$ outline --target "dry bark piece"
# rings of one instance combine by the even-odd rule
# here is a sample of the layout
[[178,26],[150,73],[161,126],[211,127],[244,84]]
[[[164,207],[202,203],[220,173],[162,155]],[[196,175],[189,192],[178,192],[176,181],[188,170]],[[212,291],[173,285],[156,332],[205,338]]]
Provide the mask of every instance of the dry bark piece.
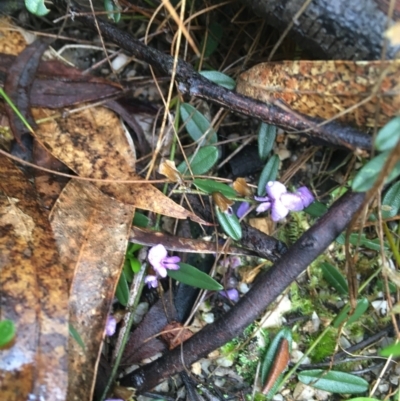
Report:
[[[236,90],[240,93],[268,103],[272,99],[280,99],[296,111],[310,116],[331,119],[341,112],[358,104],[373,95],[368,102],[339,118],[342,122],[363,127],[371,127],[376,123],[380,126],[385,124],[398,113],[400,106],[400,60],[382,62],[378,61],[287,61],[258,64],[239,76]],[[376,110],[379,110],[379,119],[376,120]]]
[[66,277],[70,285],[70,295],[69,304],[70,316],[69,321],[79,334],[85,346],[84,351],[77,342],[71,337],[68,345],[69,373],[68,400],[88,400],[92,399],[95,378],[101,350],[105,326],[124,259],[130,227],[134,212],[134,206],[126,205],[105,195],[93,185],[73,179],[63,190],[51,213],[51,221],[60,254],[61,262],[66,270]]
[[[194,239],[170,235],[162,232],[152,230],[134,226],[131,230],[129,241],[138,244],[148,246],[154,246],[161,243],[169,250],[177,252],[209,254],[216,254],[221,252],[221,246],[214,242],[207,241],[198,239]],[[241,255],[258,255],[257,253],[249,251],[243,248],[232,246],[224,246],[224,254]]]
[[54,401],[65,401],[68,380],[67,363],[68,319],[67,292],[63,268],[60,262],[51,228],[46,216],[37,203],[37,194],[33,187],[18,168],[7,158],[1,157],[0,162],[0,274],[1,319],[12,319],[16,327],[16,341],[9,349],[0,351],[0,374],[1,378],[0,391],[3,399],[17,401],[31,399]]
[[[36,130],[35,137],[55,156],[80,176],[99,179],[132,180],[141,180],[140,176],[136,175],[135,170],[136,157],[132,141],[121,124],[117,115],[104,107],[95,107],[73,114],[64,119],[58,118],[44,123]],[[126,204],[172,217],[182,219],[190,218],[198,223],[205,224],[207,223],[177,204],[149,183],[99,183],[94,184],[105,193]],[[33,113],[36,119],[47,117],[52,114],[49,110],[35,109]]]

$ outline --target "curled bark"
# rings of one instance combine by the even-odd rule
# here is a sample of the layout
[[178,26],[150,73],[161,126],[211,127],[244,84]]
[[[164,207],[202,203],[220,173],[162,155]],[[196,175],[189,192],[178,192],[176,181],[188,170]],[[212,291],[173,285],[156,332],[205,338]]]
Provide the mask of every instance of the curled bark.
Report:
[[256,319],[297,276],[304,271],[311,262],[328,247],[331,242],[344,230],[364,200],[365,194],[349,192],[336,202],[324,216],[318,220],[316,224],[300,237],[297,241],[270,270],[262,275],[248,293],[226,314],[214,323],[204,328],[180,347],[169,352],[161,358],[135,371],[121,380],[122,385],[135,387],[139,392],[147,391],[166,378],[181,371],[188,366],[233,338],[240,335],[247,326]]
[[[312,0],[298,18],[294,18],[304,4],[306,0],[288,0],[284,1],[268,0],[245,0],[245,4],[251,7],[258,16],[263,16],[269,24],[283,31],[292,23],[293,25],[289,35],[304,48],[309,50],[320,59],[357,60],[376,60],[381,58],[382,47],[384,42],[384,32],[393,21],[387,17],[388,2],[381,0]],[[387,58],[394,58],[398,48],[388,47]],[[395,10],[395,18],[399,12]]]

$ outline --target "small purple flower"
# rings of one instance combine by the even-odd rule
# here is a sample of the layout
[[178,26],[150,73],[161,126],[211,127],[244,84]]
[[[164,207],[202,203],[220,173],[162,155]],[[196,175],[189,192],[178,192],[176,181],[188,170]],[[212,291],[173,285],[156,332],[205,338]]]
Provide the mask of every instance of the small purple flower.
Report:
[[229,299],[234,302],[236,302],[238,301],[240,297],[239,298],[239,293],[235,288],[227,290],[219,291],[219,295],[220,294],[225,297]]
[[178,270],[179,268],[180,257],[174,256],[169,257],[166,248],[161,244],[157,244],[159,245],[154,246],[149,250],[148,259],[153,268],[158,275],[162,277],[166,277],[167,273],[167,269]]
[[314,200],[312,193],[305,187],[301,187],[294,193],[290,193],[283,184],[277,181],[269,181],[266,187],[267,197],[255,197],[256,200],[262,202],[257,208],[256,211],[260,213],[271,209],[271,217],[274,222],[282,219],[291,211],[300,211],[309,206]]
[[246,202],[242,202],[237,210],[236,214],[239,219],[241,218],[246,214],[250,207],[250,203]]
[[105,328],[105,333],[107,336],[111,336],[115,334],[116,330],[117,322],[115,318],[111,315],[108,315]]
[[158,277],[155,275],[147,275],[145,278],[145,282],[148,286],[150,288],[157,288],[158,286]]

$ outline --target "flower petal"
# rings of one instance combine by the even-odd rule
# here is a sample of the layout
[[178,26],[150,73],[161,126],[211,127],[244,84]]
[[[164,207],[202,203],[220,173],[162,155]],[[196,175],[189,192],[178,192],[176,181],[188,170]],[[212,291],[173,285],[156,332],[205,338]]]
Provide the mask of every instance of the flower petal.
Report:
[[220,294],[225,297],[229,299],[234,302],[237,302],[239,299],[240,298],[239,293],[236,289],[231,289],[227,290],[219,291]]
[[271,209],[271,217],[273,221],[278,221],[284,218],[289,213],[289,209],[281,202],[277,200],[278,201],[273,202]]
[[107,318],[105,330],[105,334],[108,336],[111,336],[115,334],[116,330],[117,323],[115,317],[111,315],[110,314]]
[[280,199],[282,203],[285,207],[291,211],[300,211],[304,209],[304,207],[302,199],[300,195],[291,193],[287,192],[289,193],[282,194]]
[[237,210],[236,214],[238,218],[242,218],[246,213],[249,209],[250,208],[250,204],[247,202],[241,202],[241,203],[238,209]]
[[149,250],[148,257],[149,262],[153,267],[157,272],[160,268],[163,268],[162,263],[163,259],[167,257],[168,256],[166,248],[161,244],[157,244],[159,245],[154,246]]
[[306,187],[305,186],[298,188],[299,189],[295,192],[301,197],[303,204],[304,208],[308,207],[311,203],[313,203],[315,199],[313,195],[309,189]]
[[287,192],[287,189],[284,184],[283,184],[278,181],[269,181],[266,186],[266,191],[268,196],[273,200],[280,199],[281,195]]
[[254,196],[254,199],[258,201],[259,202],[271,202],[271,200],[268,196],[262,197]]
[[145,278],[145,282],[148,286],[150,288],[157,288],[158,284],[158,280],[157,276],[153,275],[147,275]]
[[261,203],[256,209],[256,212],[259,213],[265,212],[266,211],[270,209],[271,207],[271,202],[263,202],[265,203]]

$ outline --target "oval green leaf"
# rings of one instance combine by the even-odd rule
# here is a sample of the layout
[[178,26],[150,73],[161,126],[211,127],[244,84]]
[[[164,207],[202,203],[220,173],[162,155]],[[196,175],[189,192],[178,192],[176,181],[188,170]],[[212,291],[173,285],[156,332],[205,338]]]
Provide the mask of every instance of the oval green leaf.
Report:
[[265,123],[261,123],[258,132],[258,148],[259,156],[262,161],[266,160],[275,142],[277,129],[276,126],[267,124]]
[[218,71],[200,71],[199,73],[203,76],[216,84],[226,88],[230,90],[234,89],[236,85],[236,81],[227,75]]
[[[363,192],[367,191],[372,188],[386,161],[389,155],[389,151],[385,151],[372,159],[362,167],[355,177],[353,181],[352,186],[353,191],[358,192]],[[400,160],[395,166],[387,178],[385,182],[389,183],[393,180],[400,175]]]
[[237,195],[233,188],[232,188],[225,184],[213,180],[205,179],[195,179],[194,181],[193,179],[193,184],[200,190],[208,194],[210,194],[214,192],[219,192],[223,194],[225,196],[229,198],[234,197],[238,196]]
[[345,278],[335,266],[325,262],[320,265],[325,280],[333,287],[342,295],[348,295],[348,286],[347,282]]
[[[201,146],[208,144],[215,144],[218,140],[217,135],[213,128],[211,127],[210,123],[205,116],[195,109],[191,104],[187,103],[183,103],[180,107],[180,113],[182,121],[185,125],[185,127],[188,133],[195,142],[201,141]],[[207,132],[206,136],[203,135]]]
[[104,0],[104,7],[106,12],[107,10],[108,14],[108,18],[112,20],[116,23],[118,23],[120,20],[121,15],[120,12],[120,7],[113,1],[115,0]]
[[116,289],[116,293],[115,294],[119,302],[124,306],[126,306],[128,302],[129,296],[129,288],[126,276],[124,270],[122,270],[118,284]]
[[25,5],[28,11],[37,16],[44,16],[49,13],[50,10],[46,8],[45,3],[44,5],[44,0],[25,0]]
[[364,397],[357,397],[355,398],[354,398],[346,400],[347,401],[380,401],[382,400],[374,399],[376,398]]
[[[349,235],[349,241],[352,245],[357,246],[362,246],[372,250],[379,251],[381,250],[381,246],[379,238],[373,239],[368,239],[364,233],[360,237],[358,233],[354,233]],[[336,240],[339,244],[344,245],[345,243],[345,236],[346,235],[342,234],[338,236]],[[384,242],[384,249],[387,250],[388,246],[386,242]]]
[[262,363],[261,372],[261,383],[264,384],[273,365],[278,350],[282,339],[286,339],[289,344],[289,350],[291,353],[292,343],[292,331],[288,328],[283,328],[278,332],[269,346],[268,350]]
[[396,343],[398,344],[393,344],[382,349],[379,353],[380,355],[384,357],[388,357],[391,355],[396,358],[397,357],[400,355],[400,343]]
[[[196,155],[190,157],[189,161],[192,171],[194,175],[201,175],[207,173],[216,163],[218,159],[218,148],[214,146],[206,146],[199,149]],[[185,160],[177,168],[180,173],[184,175],[187,170],[187,165]]]
[[215,208],[217,218],[221,226],[225,233],[235,241],[239,241],[242,237],[242,231],[240,223],[236,215],[235,214],[229,215],[220,211],[217,205]]
[[375,141],[375,146],[377,150],[381,151],[385,151],[393,149],[394,147],[400,139],[400,115],[391,120],[379,131]]
[[349,304],[346,305],[332,323],[333,327],[338,328],[346,319],[346,325],[352,324],[353,323],[358,320],[359,317],[365,313],[369,306],[369,301],[365,298],[364,298],[360,300],[357,300],[357,305],[353,313],[349,318],[350,306]]
[[179,270],[172,270],[168,269],[167,272],[168,276],[182,283],[198,288],[215,291],[219,291],[223,290],[223,286],[211,277],[195,267],[185,263],[179,263]]
[[327,206],[321,202],[317,201],[314,201],[311,205],[304,209],[304,213],[305,212],[311,216],[314,217],[320,217],[325,214],[328,210]]
[[400,205],[400,181],[399,181],[389,188],[389,189],[385,194],[382,200],[382,218],[387,219],[391,218],[395,216],[399,213]]
[[134,218],[133,221],[133,225],[139,227],[146,228],[150,226],[151,225],[151,221],[148,217],[143,214],[139,212],[135,212]]
[[299,373],[298,377],[301,382],[310,386],[326,391],[334,393],[344,393],[351,394],[364,392],[368,390],[368,382],[362,378],[356,376],[348,373],[337,371],[328,371],[328,372],[318,369],[313,370],[309,370]]
[[266,186],[269,181],[275,181],[278,173],[279,165],[280,161],[278,156],[277,155],[273,155],[268,161],[264,168],[263,168],[258,184],[257,192],[258,196],[264,196],[266,193]]
[[8,319],[7,319],[0,321],[0,348],[7,346],[14,338],[15,336],[15,331],[16,333],[14,322]]

